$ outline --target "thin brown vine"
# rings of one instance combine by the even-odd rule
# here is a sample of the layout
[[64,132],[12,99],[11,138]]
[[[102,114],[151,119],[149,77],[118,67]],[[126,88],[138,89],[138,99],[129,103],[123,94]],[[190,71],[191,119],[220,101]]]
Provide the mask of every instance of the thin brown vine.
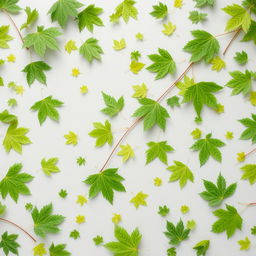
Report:
[[22,227],[15,223],[11,221],[4,218],[0,218],[0,221],[2,221],[10,224],[16,227],[22,231],[27,235],[35,242],[37,242],[35,238],[24,229]]

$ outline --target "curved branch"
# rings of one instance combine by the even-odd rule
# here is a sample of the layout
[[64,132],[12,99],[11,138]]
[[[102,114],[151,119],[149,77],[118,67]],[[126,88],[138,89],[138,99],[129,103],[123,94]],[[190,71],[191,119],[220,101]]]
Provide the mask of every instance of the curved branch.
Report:
[[[144,117],[142,116],[134,121],[132,124],[124,133],[120,138],[110,153],[110,154],[100,170],[100,172],[102,172],[108,163],[118,147],[123,140],[136,126]],[[195,62],[193,62],[189,64],[189,65],[181,75],[164,91],[156,101],[159,102],[165,97],[180,80],[182,80],[185,75],[192,67],[194,63]]]
[[4,218],[0,218],[0,221],[2,221],[10,224],[16,227],[22,231],[27,235],[35,242],[37,242],[35,238],[24,229],[15,223],[11,221]]
[[237,38],[239,34],[242,30],[242,28],[240,28],[240,30],[239,28],[231,39],[230,41],[223,52],[223,54],[224,56],[230,47],[233,41]]

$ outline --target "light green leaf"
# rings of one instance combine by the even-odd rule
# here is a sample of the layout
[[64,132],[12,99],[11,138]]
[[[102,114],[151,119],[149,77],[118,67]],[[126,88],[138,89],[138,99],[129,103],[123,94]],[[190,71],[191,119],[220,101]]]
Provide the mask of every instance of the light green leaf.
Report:
[[34,104],[31,108],[31,110],[38,111],[38,119],[41,126],[45,121],[47,117],[47,116],[53,120],[55,121],[59,121],[59,114],[57,110],[55,109],[61,107],[64,103],[56,99],[53,99],[52,96],[48,96],[42,100],[35,103]]
[[25,67],[22,71],[23,72],[27,73],[26,76],[27,81],[28,85],[30,85],[36,80],[37,80],[41,83],[46,85],[46,77],[44,73],[44,71],[47,71],[51,69],[51,68],[48,64],[43,61],[35,61],[37,62],[32,62]]
[[160,1],[158,5],[153,5],[153,11],[149,14],[152,16],[156,18],[157,19],[162,19],[160,18],[164,19],[168,14],[168,9],[167,5],[166,5],[161,2]]
[[172,57],[167,50],[166,50],[159,48],[158,50],[159,54],[154,54],[148,55],[149,59],[154,63],[147,67],[147,70],[151,71],[149,72],[157,73],[157,76],[154,78],[156,79],[160,79],[164,77],[168,74],[174,74],[176,70],[176,65]]
[[179,180],[180,187],[183,188],[186,184],[189,179],[192,182],[194,182],[194,176],[190,169],[186,165],[179,161],[174,161],[174,165],[168,167],[167,170],[171,171],[172,173],[169,180],[171,182]]
[[227,235],[227,238],[229,238],[233,236],[236,230],[237,229],[241,230],[242,228],[243,219],[241,217],[237,211],[233,206],[227,205],[226,204],[226,209],[228,210],[220,209],[219,209],[213,212],[214,215],[219,218],[212,226],[212,232],[217,233],[221,233],[225,231]]
[[102,49],[98,44],[98,40],[94,38],[89,38],[83,43],[79,49],[79,53],[86,59],[90,62],[94,61],[92,60],[94,59],[101,60],[101,54],[103,54],[103,50]]
[[106,143],[107,143],[110,145],[111,145],[113,141],[113,137],[111,129],[111,125],[109,121],[107,119],[105,122],[105,125],[99,122],[94,122],[93,125],[95,129],[90,132],[89,135],[92,137],[97,138],[95,146],[97,147],[101,147],[102,146]]
[[171,146],[167,144],[167,141],[154,142],[152,141],[150,142],[147,143],[147,144],[149,148],[146,152],[146,164],[150,163],[152,161],[156,158],[157,158],[162,162],[167,165],[168,163],[167,157],[167,153],[168,153],[174,150]]
[[17,203],[19,196],[19,194],[26,195],[31,195],[31,193],[29,189],[26,184],[27,183],[31,181],[34,177],[26,173],[25,172],[21,173],[22,165],[20,162],[19,164],[15,164],[10,167],[5,177],[1,180],[0,185],[0,191],[3,199],[5,199],[8,194],[10,195],[13,200]]
[[44,57],[47,49],[55,50],[59,49],[56,37],[62,35],[58,28],[54,27],[49,27],[51,28],[44,29],[44,26],[38,26],[37,28],[37,32],[33,33],[30,33],[25,36],[24,41],[23,47],[29,47],[33,46],[33,47],[35,51],[40,57]]
[[248,180],[251,185],[253,185],[256,181],[256,165],[254,164],[248,164],[242,167],[241,168],[242,172],[243,170],[243,174],[241,178],[241,179],[246,180]]
[[56,173],[60,172],[60,170],[56,164],[58,163],[58,158],[51,158],[47,160],[44,157],[41,161],[41,166],[43,171],[47,176],[51,176],[52,173]]
[[14,38],[8,34],[9,30],[9,26],[1,26],[0,29],[0,48],[9,48],[8,41],[12,40]]
[[158,102],[148,98],[142,98],[137,100],[139,101],[139,102],[142,106],[137,109],[132,116],[137,117],[144,118],[143,125],[144,123],[144,130],[148,130],[152,128],[154,125],[158,125],[162,130],[165,130],[166,122],[166,118],[169,118],[169,115],[166,109],[159,104]]
[[82,12],[81,11],[78,15],[78,24],[80,32],[86,27],[90,32],[93,32],[94,26],[94,25],[99,26],[104,26],[104,25],[102,21],[98,16],[103,12],[103,9],[95,6],[94,4],[87,6]]
[[113,203],[114,195],[114,191],[125,192],[125,188],[121,182],[125,179],[123,177],[117,174],[118,169],[117,168],[113,168],[111,169],[107,169],[97,174],[95,174],[88,176],[86,180],[83,181],[85,184],[90,185],[89,195],[90,199],[95,197],[101,192],[104,198],[112,204]]
[[38,9],[35,9],[31,10],[31,8],[27,6],[25,9],[26,15],[27,15],[27,19],[25,23],[21,26],[20,30],[23,30],[21,29],[27,28],[34,24],[38,18],[39,14],[37,10]]

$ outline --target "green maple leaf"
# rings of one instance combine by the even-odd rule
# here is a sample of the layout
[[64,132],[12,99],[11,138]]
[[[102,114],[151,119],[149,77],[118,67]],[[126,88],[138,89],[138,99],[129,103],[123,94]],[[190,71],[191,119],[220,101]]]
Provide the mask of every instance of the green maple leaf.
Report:
[[242,224],[243,220],[237,211],[233,206],[227,205],[226,204],[226,209],[228,210],[220,209],[219,209],[213,212],[214,215],[219,218],[212,226],[212,232],[217,233],[221,233],[225,231],[226,231],[227,237],[228,238],[232,237],[236,230],[237,229],[241,230],[242,228]]
[[34,224],[34,232],[39,236],[43,238],[49,233],[57,233],[61,230],[57,227],[64,221],[65,217],[61,215],[52,215],[53,208],[52,204],[47,204],[49,205],[45,205],[40,211],[37,207],[34,207],[32,212],[31,214]]
[[4,123],[9,124],[15,125],[18,124],[18,120],[16,116],[12,114],[9,114],[8,110],[4,110],[4,111],[0,113],[0,121]]
[[8,254],[10,253],[14,253],[12,254],[18,255],[18,249],[20,246],[16,241],[18,237],[18,235],[14,234],[10,234],[9,236],[7,231],[1,235],[0,248],[3,248],[3,250],[6,256],[10,255]]
[[251,24],[251,19],[250,12],[241,6],[237,4],[232,4],[234,5],[229,5],[222,9],[225,12],[231,16],[231,17],[227,23],[225,31],[230,31],[235,30],[241,28],[243,29],[245,33],[247,33]]
[[17,152],[21,154],[22,152],[22,145],[32,144],[30,143],[32,143],[28,137],[26,135],[29,131],[29,129],[22,127],[17,128],[17,122],[16,124],[10,125],[8,129],[7,130],[5,137],[3,141],[3,145],[6,151],[6,152],[10,152],[11,149],[13,149]]
[[246,70],[245,73],[243,73],[239,71],[234,71],[229,73],[232,77],[234,79],[232,79],[225,85],[231,88],[233,88],[231,96],[232,95],[236,95],[242,93],[244,94],[242,95],[246,95],[251,91],[252,85],[252,80],[256,80],[256,76],[254,72]]
[[248,9],[255,14],[256,14],[256,4],[255,0],[244,0],[242,3],[243,6],[247,9]]
[[208,251],[210,245],[210,241],[208,240],[203,240],[199,242],[193,247],[194,251],[195,249],[197,253],[197,256],[205,256],[207,251]]
[[256,115],[251,113],[252,119],[248,118],[244,118],[238,121],[242,124],[246,127],[247,127],[240,136],[240,139],[243,140],[247,140],[251,139],[252,141],[252,143],[256,143]]
[[215,2],[215,0],[193,0],[196,1],[196,6],[195,7],[199,8],[203,7],[207,5],[213,6]]
[[33,178],[34,177],[26,173],[20,173],[20,172],[22,168],[22,164],[20,162],[19,164],[15,164],[10,167],[5,177],[1,180],[0,185],[0,191],[3,199],[5,199],[8,194],[10,195],[13,200],[17,203],[19,196],[19,194],[26,195],[30,195],[31,193],[29,189],[26,185],[26,183],[30,182]]
[[172,108],[174,108],[176,105],[176,107],[180,107],[179,98],[178,96],[174,96],[167,99],[167,104]]
[[94,26],[94,25],[99,26],[104,26],[104,25],[102,21],[98,16],[99,15],[103,12],[103,9],[95,6],[93,3],[92,5],[90,5],[81,12],[78,15],[78,24],[80,32],[86,27],[90,32],[93,32]]
[[12,40],[14,38],[8,34],[9,30],[9,26],[1,26],[0,29],[0,48],[9,48],[8,41]]
[[111,15],[111,20],[118,22],[118,20],[121,16],[125,22],[126,23],[129,21],[130,17],[136,20],[137,19],[138,11],[135,6],[134,6],[136,2],[133,0],[125,0],[119,4],[115,9],[115,13]]
[[166,237],[170,239],[169,243],[173,245],[178,245],[183,241],[187,239],[189,237],[190,229],[185,229],[184,226],[183,221],[180,219],[176,226],[172,223],[168,221],[167,222],[166,227],[167,231],[163,233],[167,236]]
[[41,162],[41,165],[42,169],[46,175],[51,176],[52,173],[56,173],[61,171],[60,170],[56,164],[57,164],[58,160],[58,158],[51,158],[47,160],[44,157]]
[[35,23],[38,18],[39,14],[37,10],[35,9],[31,10],[31,8],[30,7],[26,7],[25,10],[27,17],[27,19],[25,23],[21,26],[20,30],[25,29],[23,28],[28,28],[30,26]]
[[17,14],[21,9],[17,4],[19,0],[0,0],[0,10],[3,10],[13,14]]
[[207,134],[205,138],[206,139],[200,139],[195,142],[190,148],[195,151],[199,151],[199,154],[200,166],[204,165],[208,160],[211,155],[216,161],[220,162],[222,161],[222,156],[220,150],[217,148],[225,146],[225,143],[218,139],[212,138],[212,134]]
[[204,191],[199,194],[204,200],[208,201],[210,207],[211,206],[219,206],[223,201],[225,199],[233,195],[235,192],[237,185],[237,183],[234,183],[226,187],[226,181],[224,177],[220,174],[219,175],[217,181],[217,185],[216,185],[210,181],[204,180],[204,186],[206,190],[207,191]]
[[95,197],[101,192],[104,198],[110,202],[112,205],[114,196],[114,191],[125,192],[125,188],[121,182],[125,179],[123,177],[117,174],[118,169],[117,168],[113,168],[111,169],[107,169],[97,174],[90,175],[84,182],[85,184],[90,185],[89,195],[90,199]]
[[208,15],[207,13],[201,13],[196,10],[195,11],[191,11],[189,14],[189,17],[188,17],[192,22],[192,24],[199,24],[197,23],[202,22],[206,20]]
[[190,169],[186,165],[179,161],[174,161],[174,165],[168,167],[167,170],[171,171],[172,173],[169,180],[171,182],[179,180],[180,187],[183,188],[186,184],[189,179],[192,182],[194,182],[194,176]]
[[162,162],[167,165],[167,153],[168,153],[174,150],[171,146],[167,144],[167,141],[154,142],[152,141],[150,142],[147,143],[147,144],[149,148],[146,152],[146,164],[150,163],[152,161],[156,158],[157,158]]
[[30,85],[36,80],[37,80],[41,83],[46,85],[46,77],[44,73],[44,71],[47,71],[51,69],[51,68],[48,64],[43,61],[35,61],[37,62],[32,62],[25,67],[22,71],[23,72],[27,73],[26,76],[27,81],[28,85]]
[[256,22],[254,21],[252,21],[250,27],[248,31],[244,36],[242,40],[242,42],[252,41],[251,40],[255,43],[253,44],[256,44]]
[[169,214],[170,210],[166,205],[162,206],[159,206],[159,209],[158,214],[162,216],[163,217],[167,216]]
[[24,42],[23,47],[27,47],[28,48],[32,46],[37,54],[41,57],[44,57],[45,54],[47,49],[48,48],[52,50],[57,50],[59,49],[58,44],[56,38],[62,34],[57,27],[52,27],[45,29],[44,30],[44,26],[38,26],[37,28],[37,32],[27,34],[25,38],[24,37]]
[[235,54],[234,58],[238,64],[243,65],[245,65],[248,61],[248,54],[244,51],[240,52],[236,52],[236,56]]
[[139,254],[139,245],[141,241],[142,237],[137,227],[129,236],[129,233],[123,228],[117,225],[116,224],[114,233],[117,240],[116,242],[110,242],[105,244],[104,247],[106,247],[109,251],[113,253],[114,256],[118,256],[120,255],[127,256],[138,256]]
[[64,28],[66,25],[69,17],[77,17],[78,13],[78,11],[77,9],[83,6],[83,4],[75,0],[57,0],[51,7],[48,12],[51,16],[52,23],[53,21],[57,21],[62,28]]
[[71,255],[71,253],[65,250],[66,246],[66,244],[59,244],[55,246],[54,243],[52,243],[49,249],[50,256],[67,256]]
[[168,14],[168,9],[167,5],[166,5],[162,3],[160,1],[158,5],[153,5],[153,11],[149,14],[152,16],[156,18],[157,19],[165,18]]
[[165,130],[166,122],[166,118],[169,118],[169,115],[166,109],[159,104],[158,102],[148,98],[142,98],[137,100],[139,101],[139,102],[142,106],[137,109],[132,116],[137,117],[144,118],[144,123],[143,121],[144,126],[144,130],[148,130],[152,128],[154,125],[158,125],[162,130]]
[[182,103],[193,102],[194,108],[196,112],[199,119],[201,119],[201,112],[203,108],[204,104],[205,105],[215,110],[218,109],[218,105],[216,97],[212,94],[221,90],[223,87],[220,86],[213,82],[199,82],[187,88],[184,94]]
[[64,103],[56,99],[53,99],[52,96],[48,96],[42,100],[35,103],[33,105],[31,108],[31,110],[38,111],[38,119],[41,126],[45,121],[47,117],[47,116],[53,120],[58,121],[59,119],[59,114],[56,108],[61,107]]
[[176,248],[174,247],[172,247],[168,249],[167,252],[167,256],[176,256],[177,255],[176,250]]
[[125,98],[121,97],[117,100],[113,97],[102,92],[102,95],[105,103],[107,107],[101,110],[102,112],[111,117],[112,117],[116,115],[123,109],[124,105],[124,99]]
[[214,57],[214,56],[218,54],[220,47],[219,43],[215,37],[206,31],[202,30],[193,30],[191,32],[195,39],[188,42],[183,49],[187,52],[191,53],[192,55],[190,59],[191,62],[197,62],[203,60],[207,63],[209,63]]
[[243,170],[243,174],[241,178],[241,179],[246,180],[248,180],[252,186],[256,181],[256,165],[254,164],[248,164],[242,167],[241,168],[242,172]]
[[83,43],[79,49],[79,53],[86,59],[90,62],[94,61],[92,60],[94,59],[101,60],[101,55],[103,52],[102,48],[98,45],[98,40],[94,38],[89,38]]
[[107,120],[106,119],[105,124],[103,124],[99,122],[94,122],[93,125],[95,129],[90,132],[89,135],[92,137],[97,138],[95,146],[97,147],[101,147],[102,146],[106,143],[107,143],[110,145],[111,145],[113,141],[113,137],[111,129],[111,125],[109,121]]
[[168,74],[174,74],[174,73],[176,70],[176,65],[172,57],[169,53],[169,52],[163,49],[159,48],[158,50],[159,54],[154,54],[148,55],[149,59],[154,63],[147,67],[147,70],[151,71],[149,72],[157,73],[155,79],[160,79],[164,77]]

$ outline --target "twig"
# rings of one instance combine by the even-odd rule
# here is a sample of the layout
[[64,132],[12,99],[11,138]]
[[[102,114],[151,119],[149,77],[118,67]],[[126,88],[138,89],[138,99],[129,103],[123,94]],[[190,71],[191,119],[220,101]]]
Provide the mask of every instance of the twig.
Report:
[[224,56],[230,47],[232,43],[238,36],[242,29],[240,29],[242,28],[238,29],[228,44],[223,52],[223,54]]
[[239,30],[232,30],[234,31],[225,32],[221,34],[216,35],[213,37],[217,37],[215,38],[227,35],[233,33],[237,32]]
[[9,220],[2,218],[0,218],[0,221],[2,221],[13,225],[22,231],[26,234],[35,242],[37,242],[35,238],[24,229],[15,223]]
[[254,149],[245,154],[245,158],[246,157],[255,152],[256,152],[256,148],[254,148]]
[[16,24],[12,18],[9,14],[8,12],[3,9],[4,10],[2,10],[5,14],[10,20],[14,26],[22,42],[22,44],[24,44],[24,40],[19,29],[18,28]]
[[[136,119],[132,124],[125,132],[120,138],[110,153],[110,154],[100,170],[100,172],[102,172],[108,163],[118,147],[123,140],[133,129],[144,117],[144,116],[141,117]],[[185,75],[192,67],[194,63],[193,62],[189,64],[189,65],[185,70],[174,82],[174,83],[169,86],[160,96],[156,101],[156,102],[160,102],[170,91],[180,80],[182,80]]]
[[249,206],[256,206],[256,202],[251,203],[247,204]]

